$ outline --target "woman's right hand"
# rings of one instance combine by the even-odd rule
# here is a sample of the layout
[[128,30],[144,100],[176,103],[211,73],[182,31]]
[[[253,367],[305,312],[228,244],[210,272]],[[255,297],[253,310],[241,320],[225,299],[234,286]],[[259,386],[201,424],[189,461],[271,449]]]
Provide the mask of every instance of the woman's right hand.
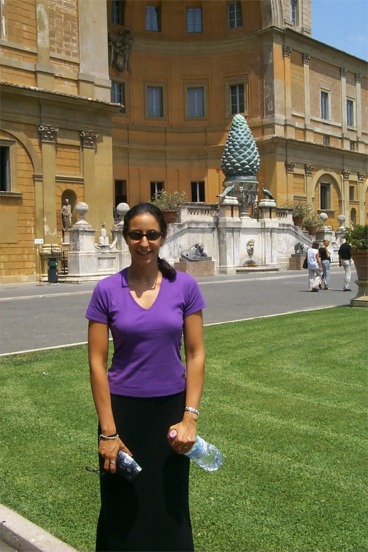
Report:
[[124,444],[118,436],[115,440],[106,440],[100,439],[99,444],[98,450],[100,455],[104,458],[104,471],[108,471],[112,473],[116,473],[116,459],[119,451],[122,450],[131,456],[133,456],[130,450]]

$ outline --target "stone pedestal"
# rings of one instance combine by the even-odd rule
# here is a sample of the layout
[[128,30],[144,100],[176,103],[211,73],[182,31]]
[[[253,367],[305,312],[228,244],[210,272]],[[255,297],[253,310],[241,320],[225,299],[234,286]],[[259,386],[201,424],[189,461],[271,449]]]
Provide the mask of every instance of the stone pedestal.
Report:
[[358,292],[355,298],[350,301],[350,305],[354,307],[368,307],[368,280],[356,280],[355,283],[357,284],[358,288]]
[[289,270],[299,270],[303,269],[303,264],[305,257],[305,253],[301,253],[303,254],[292,254],[289,259]]
[[174,263],[174,268],[179,271],[188,273],[195,277],[210,276],[215,276],[215,265],[214,261],[210,260],[190,261],[181,260]]

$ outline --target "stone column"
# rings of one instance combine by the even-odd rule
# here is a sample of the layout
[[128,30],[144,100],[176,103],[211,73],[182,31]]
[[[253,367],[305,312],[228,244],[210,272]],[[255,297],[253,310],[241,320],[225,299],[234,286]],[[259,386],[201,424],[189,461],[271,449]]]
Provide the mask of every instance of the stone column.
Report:
[[310,67],[309,69],[310,58],[309,54],[303,54],[302,58],[303,58],[304,85],[304,105],[305,127],[305,140],[313,143],[314,135],[314,130],[311,124],[311,118],[310,95]]
[[[349,202],[349,181],[350,171],[348,170],[343,169],[342,172],[342,212],[346,218],[347,221],[350,221]],[[348,226],[350,226],[350,223],[348,223]]]
[[78,0],[79,30],[80,62],[79,87],[79,93],[84,96],[106,101],[110,101],[110,83],[108,61],[107,13],[106,3],[100,1],[82,0]]
[[293,175],[295,167],[295,163],[293,162],[285,161],[286,176],[287,190],[287,197],[289,197],[290,190],[293,190]]
[[48,0],[37,0],[36,4],[37,24],[37,63],[36,65],[37,87],[49,90],[54,90],[54,82],[55,70],[50,63],[49,20],[48,4],[49,4]]
[[313,169],[314,169],[313,165],[309,164],[304,164],[305,175],[305,179],[306,183],[305,185],[306,191],[307,201],[308,205],[313,203],[314,190],[313,189]]
[[[56,137],[59,130],[49,125],[40,124],[38,127],[39,136],[41,144],[42,164],[43,175],[42,190],[43,211],[44,237],[45,243],[51,243],[56,242],[57,236],[56,204],[55,191],[56,156]],[[39,210],[39,206],[36,206],[36,211]],[[36,197],[38,199],[39,193]]]
[[283,46],[284,70],[284,85],[285,105],[286,129],[286,138],[295,138],[295,126],[292,121],[292,115],[291,108],[292,104],[291,97],[291,55],[292,49],[288,46]]
[[361,87],[361,77],[360,73],[355,75],[356,87],[356,104],[355,109],[357,137],[358,146],[358,150],[360,153],[364,153],[364,144],[362,138],[362,110]]
[[341,86],[341,106],[342,128],[342,145],[344,149],[350,149],[350,138],[347,134],[347,107],[346,84],[346,69],[343,67],[340,68]]

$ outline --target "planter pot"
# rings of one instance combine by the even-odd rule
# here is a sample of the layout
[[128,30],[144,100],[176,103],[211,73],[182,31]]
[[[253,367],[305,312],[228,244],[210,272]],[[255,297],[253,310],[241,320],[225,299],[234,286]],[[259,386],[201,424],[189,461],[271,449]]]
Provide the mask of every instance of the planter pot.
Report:
[[293,215],[293,221],[295,226],[302,226],[303,220],[303,216],[299,216],[295,215],[294,217]]
[[352,256],[355,266],[357,274],[358,280],[368,280],[368,250],[352,250]]
[[178,211],[177,209],[171,209],[169,210],[163,210],[163,213],[167,224],[171,223],[175,223],[177,221]]
[[315,226],[311,227],[306,227],[307,230],[310,235],[315,235],[317,230],[317,227]]

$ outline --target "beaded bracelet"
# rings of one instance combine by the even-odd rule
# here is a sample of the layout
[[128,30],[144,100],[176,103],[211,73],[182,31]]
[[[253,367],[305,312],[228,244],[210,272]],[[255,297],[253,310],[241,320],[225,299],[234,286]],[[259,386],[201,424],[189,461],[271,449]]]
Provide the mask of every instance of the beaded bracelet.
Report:
[[188,406],[186,406],[184,410],[184,411],[188,411],[197,415],[198,417],[199,415],[199,410],[196,409],[192,407]]
[[107,436],[102,434],[99,435],[99,439],[102,440],[114,440],[118,438],[120,438],[119,437],[118,433],[115,434]]

